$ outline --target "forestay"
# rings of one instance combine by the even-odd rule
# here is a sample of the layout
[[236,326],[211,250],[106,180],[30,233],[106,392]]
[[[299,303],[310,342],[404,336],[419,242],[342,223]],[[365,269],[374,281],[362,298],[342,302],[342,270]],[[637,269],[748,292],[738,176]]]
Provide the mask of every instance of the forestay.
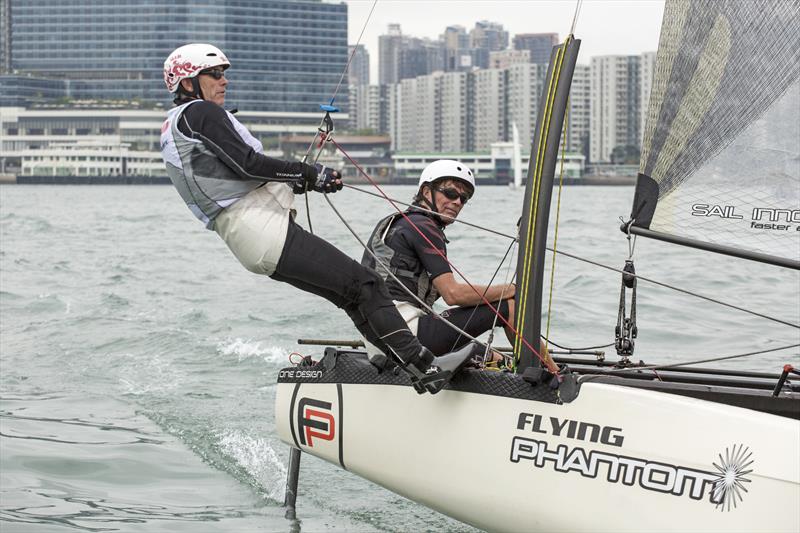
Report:
[[648,111],[630,228],[632,233],[775,264],[800,269],[800,35],[800,2],[781,0],[667,0]]

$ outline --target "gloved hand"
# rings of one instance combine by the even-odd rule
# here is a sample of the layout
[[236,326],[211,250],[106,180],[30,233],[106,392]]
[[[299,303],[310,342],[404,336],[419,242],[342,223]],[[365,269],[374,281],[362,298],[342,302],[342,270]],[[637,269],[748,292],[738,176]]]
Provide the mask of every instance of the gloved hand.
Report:
[[303,164],[302,179],[295,183],[292,189],[295,194],[303,194],[309,190],[320,192],[334,193],[342,189],[343,185],[341,179],[341,174],[335,170],[317,163],[314,166]]
[[317,172],[316,182],[310,185],[314,191],[324,193],[334,193],[342,189],[343,185],[340,172],[318,163],[314,165]]

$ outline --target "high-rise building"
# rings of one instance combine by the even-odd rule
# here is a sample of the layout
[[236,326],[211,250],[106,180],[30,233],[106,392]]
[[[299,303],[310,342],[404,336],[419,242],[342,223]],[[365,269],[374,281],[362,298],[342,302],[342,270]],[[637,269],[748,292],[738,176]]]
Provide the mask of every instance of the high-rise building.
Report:
[[471,75],[465,72],[453,72],[442,75],[439,79],[439,102],[441,121],[439,136],[438,150],[445,152],[463,152],[472,150],[472,137],[469,130],[469,126],[472,120],[473,109],[466,105],[471,99],[471,85],[469,81]]
[[583,154],[588,160],[589,154],[590,124],[591,113],[590,109],[591,95],[590,85],[591,77],[591,70],[589,65],[577,64],[574,71],[569,97],[569,106],[567,112],[567,142],[566,151]]
[[0,76],[11,71],[10,43],[11,35],[10,21],[10,0],[0,0]]
[[351,87],[351,95],[353,103],[351,107],[351,123],[354,129],[362,131],[370,130],[374,133],[386,133],[390,132],[389,115],[390,96],[389,92],[393,86],[381,85],[360,85]]
[[490,52],[504,50],[508,47],[509,37],[509,33],[503,29],[502,24],[488,21],[478,21],[469,34],[470,45],[472,53],[473,65],[479,68],[489,68],[489,56]]
[[492,143],[499,141],[507,140],[508,134],[506,127],[506,71],[499,69],[480,69],[473,73],[474,92],[471,107],[474,113],[471,128],[474,133],[474,151],[488,151]]
[[549,64],[552,48],[558,44],[558,33],[531,33],[529,34],[518,34],[514,36],[512,46],[514,50],[526,50],[530,51],[530,62],[537,64]]
[[640,56],[600,56],[591,58],[591,115],[590,158],[593,163],[602,162],[622,162],[621,159],[634,158],[639,145],[640,107]]
[[527,50],[512,50],[508,50],[496,51],[490,52],[489,61],[489,68],[494,69],[507,69],[511,64],[526,63],[530,63],[530,52]]
[[640,106],[641,110],[640,117],[639,145],[641,148],[645,127],[648,117],[649,100],[655,72],[656,52],[645,52],[641,54],[640,77]]
[[350,63],[348,70],[349,85],[369,85],[370,81],[370,61],[369,54],[364,45],[360,44],[358,46],[348,46],[348,55],[351,56]]
[[[516,124],[519,133],[522,153],[525,154],[529,152],[534,138],[540,98],[543,90],[547,66],[529,63],[522,64],[518,63],[510,65],[507,69],[507,92],[506,117],[507,129],[510,133],[512,124]],[[505,140],[510,140],[507,136]]]
[[[3,11],[1,24],[4,62],[15,77],[61,80],[64,96],[75,98],[110,99],[136,99],[170,103],[162,79],[163,62],[173,49],[190,42],[205,42],[221,47],[233,64],[227,75],[231,84],[227,105],[255,111],[316,112],[319,104],[329,100],[339,80],[347,59],[347,4],[312,1],[273,0],[255,3],[247,0],[183,0],[179,2],[163,0],[73,0],[61,2],[46,0],[0,0]],[[7,92],[5,79],[0,92]],[[346,93],[346,85],[339,91]]]
[[444,70],[444,50],[439,42],[428,39],[410,38],[404,40],[398,56],[399,63],[398,68],[398,79],[401,80],[429,74],[438,71]]
[[400,82],[399,73],[399,56],[403,43],[403,36],[400,24],[389,24],[387,33],[379,36],[379,84],[383,85],[388,84],[394,84]]
[[440,37],[444,51],[444,71],[461,71],[470,70],[472,66],[472,59],[469,47],[469,37],[464,27],[455,25],[457,26],[448,26],[445,31]]
[[470,149],[470,102],[468,73],[439,71],[428,75],[415,78],[402,80],[397,86],[397,95],[394,101],[392,114],[395,118],[394,129],[394,149],[399,152],[444,151],[458,152]]

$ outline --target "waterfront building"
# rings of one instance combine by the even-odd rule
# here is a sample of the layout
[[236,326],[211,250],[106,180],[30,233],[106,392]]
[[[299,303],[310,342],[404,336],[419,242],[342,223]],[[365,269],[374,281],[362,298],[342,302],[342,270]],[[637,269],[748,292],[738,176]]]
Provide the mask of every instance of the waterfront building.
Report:
[[537,64],[549,64],[551,54],[553,47],[559,44],[558,33],[529,33],[527,34],[519,34],[515,35],[512,41],[512,46],[514,50],[528,50],[530,54],[530,62]]
[[590,158],[593,163],[608,162],[622,163],[626,160],[638,159],[638,150],[640,135],[640,68],[641,60],[640,56],[598,56],[591,59],[590,71],[591,94],[590,111]]
[[[44,107],[38,108],[0,107],[0,174],[63,176],[166,176],[160,153],[160,136],[165,114],[162,108],[136,108],[129,102],[120,102],[116,108],[87,103],[82,107]],[[268,154],[280,156],[279,141],[282,136],[304,134],[315,131],[320,119],[319,113],[244,112],[237,113],[237,117],[263,143]]]
[[[504,185],[509,183],[513,176],[513,147],[511,142],[498,142],[492,144],[487,150],[476,152],[448,152],[444,151],[430,152],[399,152],[392,155],[394,170],[393,183],[416,183],[423,169],[429,164],[439,159],[453,159],[463,162],[474,172],[477,186],[486,185]],[[584,158],[582,154],[566,153],[564,167],[564,177],[571,180],[578,180],[583,176]],[[522,151],[521,159],[524,181],[529,162],[529,151]]]
[[[272,0],[259,2],[244,0],[221,0],[211,3],[204,0],[183,0],[179,2],[163,0],[75,0],[56,2],[48,0],[0,0],[2,8],[2,74],[13,74],[16,78],[0,78],[0,92],[7,98],[26,105],[32,81],[26,83],[18,77],[61,81],[61,98],[135,100],[170,103],[164,87],[162,70],[164,60],[173,49],[190,42],[207,42],[223,48],[233,65],[227,75],[233,86],[226,104],[242,110],[272,112],[314,112],[330,99],[347,61],[347,4],[315,1]],[[337,102],[347,105],[345,84]]]

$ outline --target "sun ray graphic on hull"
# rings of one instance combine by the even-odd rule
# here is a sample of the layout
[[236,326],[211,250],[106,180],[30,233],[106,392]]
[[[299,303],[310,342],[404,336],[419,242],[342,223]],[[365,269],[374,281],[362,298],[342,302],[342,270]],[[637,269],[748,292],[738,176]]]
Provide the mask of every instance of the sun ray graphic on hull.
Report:
[[737,502],[741,502],[743,498],[743,493],[749,492],[744,484],[752,482],[746,476],[754,471],[748,468],[753,464],[752,453],[749,448],[741,444],[733,446],[732,450],[726,447],[724,459],[722,454],[719,455],[719,464],[712,463],[717,470],[718,476],[713,485],[713,500],[721,511],[729,511],[737,506]]

